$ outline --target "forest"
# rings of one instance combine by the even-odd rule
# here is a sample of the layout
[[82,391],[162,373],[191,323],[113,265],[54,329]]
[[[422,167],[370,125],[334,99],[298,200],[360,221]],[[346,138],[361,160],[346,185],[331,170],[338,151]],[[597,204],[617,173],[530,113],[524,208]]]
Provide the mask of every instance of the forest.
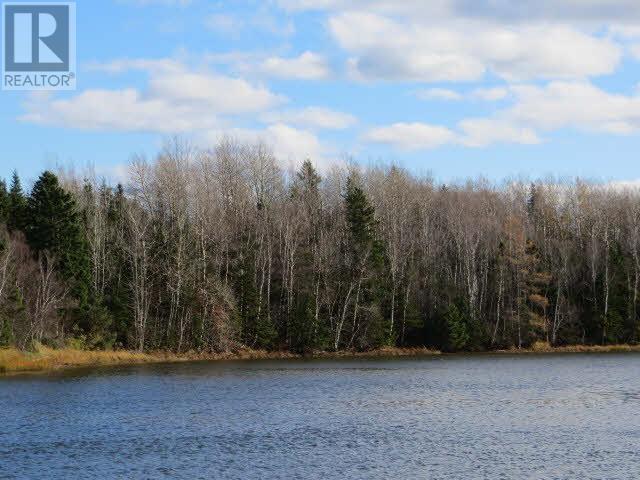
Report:
[[265,144],[247,144],[224,138],[213,150],[199,150],[180,140],[169,141],[153,161],[137,156],[130,162],[127,181],[113,186],[93,174],[83,176],[67,171],[45,171],[26,192],[17,173],[0,187],[0,345],[29,349],[37,343],[52,346],[76,345],[80,348],[220,352],[243,348],[305,352],[424,346],[445,351],[475,351],[527,347],[540,340],[551,345],[638,343],[640,336],[638,301],[640,274],[640,190],[580,181],[512,181],[498,186],[484,180],[443,185],[394,165],[362,167],[347,163],[318,171],[309,159],[296,169],[285,169]]

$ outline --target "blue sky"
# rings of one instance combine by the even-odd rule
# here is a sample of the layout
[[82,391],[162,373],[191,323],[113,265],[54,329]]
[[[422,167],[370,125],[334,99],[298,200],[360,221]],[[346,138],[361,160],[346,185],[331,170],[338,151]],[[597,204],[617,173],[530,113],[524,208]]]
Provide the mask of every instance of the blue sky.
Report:
[[633,181],[640,179],[640,75],[640,11],[635,0],[543,0],[525,3],[502,0],[404,0],[291,0],[214,2],[201,0],[82,0],[77,2],[78,91],[48,93],[0,92],[1,176],[7,177],[15,167],[28,182],[43,169],[59,165],[94,166],[99,173],[119,178],[132,154],[154,155],[167,137],[177,134],[206,149],[224,135],[269,143],[285,167],[309,157],[322,168],[349,157],[360,163],[395,162],[417,172],[431,172],[438,180],[449,181],[482,175],[496,181],[511,177],[583,177],[602,180]]

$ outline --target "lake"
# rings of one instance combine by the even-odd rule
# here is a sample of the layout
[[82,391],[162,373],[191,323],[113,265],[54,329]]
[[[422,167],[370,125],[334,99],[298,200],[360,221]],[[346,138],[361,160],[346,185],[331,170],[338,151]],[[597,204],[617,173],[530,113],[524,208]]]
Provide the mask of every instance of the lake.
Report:
[[631,479],[640,475],[640,354],[572,354],[568,355],[486,355],[396,359],[300,360],[219,362],[104,368],[42,375],[0,378],[0,478],[245,479],[502,479]]

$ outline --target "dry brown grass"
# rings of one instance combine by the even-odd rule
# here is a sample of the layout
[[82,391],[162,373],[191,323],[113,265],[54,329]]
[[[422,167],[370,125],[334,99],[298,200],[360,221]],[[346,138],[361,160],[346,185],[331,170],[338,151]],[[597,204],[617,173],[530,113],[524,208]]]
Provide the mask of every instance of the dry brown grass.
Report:
[[[163,351],[144,353],[120,350],[114,351],[92,351],[69,348],[61,349],[54,349],[42,346],[38,346],[34,352],[26,352],[12,348],[0,349],[0,374],[47,371],[73,367],[100,366],[193,361],[290,359],[303,357],[292,352],[242,349],[226,353],[206,353],[188,352],[179,354]],[[377,350],[361,352],[350,351],[336,352],[314,352],[308,357],[315,358],[376,357],[390,357],[435,355],[441,352],[422,348],[398,348],[386,347]]]
[[517,349],[501,350],[497,353],[604,353],[627,352],[640,352],[640,345],[616,344],[618,345],[570,345],[555,347],[551,346],[548,342],[540,341],[536,341],[531,347],[524,349]]
[[0,372],[6,373],[51,370],[73,366],[91,366],[125,364],[147,363],[165,361],[175,361],[174,355],[166,354],[162,355],[142,353],[129,351],[91,351],[66,348],[62,349],[54,349],[40,346],[33,352],[25,352],[15,349],[0,349]]
[[92,351],[69,348],[59,349],[54,349],[38,345],[33,353],[11,348],[0,349],[0,374],[5,373],[33,372],[54,370],[71,367],[119,365],[174,362],[206,360],[250,360],[288,358],[294,358],[299,356],[286,352],[270,352],[259,350],[241,349],[234,352],[224,353],[204,353],[188,352],[180,354],[164,351],[160,351],[144,353],[123,350],[107,351]]
[[[73,367],[82,367],[193,361],[290,359],[301,358],[301,355],[284,351],[271,352],[262,350],[241,349],[226,353],[206,353],[188,352],[179,354],[163,351],[144,353],[123,350],[109,351],[92,351],[69,348],[61,349],[54,349],[38,345],[35,352],[26,352],[11,348],[0,348],[0,374],[47,371]],[[597,346],[578,345],[558,347],[553,347],[545,342],[537,342],[527,349],[499,350],[491,353],[524,354],[547,353],[575,353],[640,352],[640,345],[619,345]],[[419,347],[409,348],[385,347],[380,349],[369,351],[314,352],[307,357],[314,358],[383,357],[434,356],[442,352]]]

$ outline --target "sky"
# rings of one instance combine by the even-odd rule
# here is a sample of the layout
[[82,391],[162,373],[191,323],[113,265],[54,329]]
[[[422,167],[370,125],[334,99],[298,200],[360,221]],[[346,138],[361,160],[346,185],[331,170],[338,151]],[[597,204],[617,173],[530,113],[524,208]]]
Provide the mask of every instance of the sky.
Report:
[[582,178],[633,183],[640,180],[640,7],[636,0],[543,0],[519,2],[504,0],[285,0],[215,2],[202,0],[77,0],[77,91],[68,92],[0,92],[0,176],[8,177],[15,168],[29,183],[44,169],[61,166],[90,167],[111,179],[121,180],[132,155],[154,156],[167,139],[177,135],[202,148],[213,147],[222,136],[269,144],[284,167],[309,158],[321,169],[347,159],[363,164],[396,163],[416,173],[429,173],[442,182],[482,176],[494,181],[512,178]]

